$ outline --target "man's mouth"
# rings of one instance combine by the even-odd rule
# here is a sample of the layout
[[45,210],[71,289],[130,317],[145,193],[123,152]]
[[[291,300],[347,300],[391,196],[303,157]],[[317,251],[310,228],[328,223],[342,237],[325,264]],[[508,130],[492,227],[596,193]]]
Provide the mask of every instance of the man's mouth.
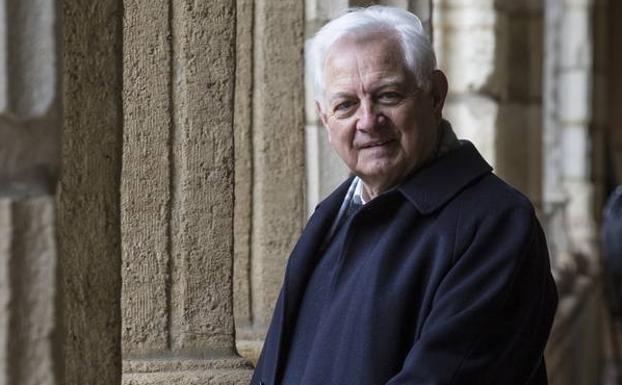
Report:
[[359,148],[364,149],[368,148],[379,147],[387,144],[393,141],[393,139],[382,139],[384,140],[379,140],[373,141],[360,145]]

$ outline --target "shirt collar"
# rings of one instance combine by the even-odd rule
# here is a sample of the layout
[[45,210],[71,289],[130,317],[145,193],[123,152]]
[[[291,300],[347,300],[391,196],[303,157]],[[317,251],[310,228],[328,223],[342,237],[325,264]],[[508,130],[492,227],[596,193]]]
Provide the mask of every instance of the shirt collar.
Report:
[[362,181],[359,177],[355,177],[353,181],[352,182],[353,191],[352,202],[354,203],[363,205],[367,203],[363,196],[363,185]]

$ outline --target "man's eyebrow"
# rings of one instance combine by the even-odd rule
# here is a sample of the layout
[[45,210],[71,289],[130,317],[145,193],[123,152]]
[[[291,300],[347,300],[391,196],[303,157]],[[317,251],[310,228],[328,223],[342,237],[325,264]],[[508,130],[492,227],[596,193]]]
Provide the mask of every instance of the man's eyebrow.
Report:
[[391,87],[400,88],[404,88],[407,86],[404,81],[403,79],[394,79],[396,80],[391,80],[387,82],[381,82],[381,83],[377,85],[372,87],[372,93],[374,93],[386,88],[393,88]]
[[337,92],[329,97],[328,101],[331,103],[335,101],[337,99],[351,97],[351,94],[347,92]]

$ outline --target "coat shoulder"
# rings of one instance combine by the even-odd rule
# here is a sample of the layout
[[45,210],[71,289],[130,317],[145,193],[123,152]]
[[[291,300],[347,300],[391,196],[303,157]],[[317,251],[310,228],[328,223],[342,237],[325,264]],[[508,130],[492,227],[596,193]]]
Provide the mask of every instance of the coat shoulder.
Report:
[[486,216],[484,217],[503,215],[512,212],[523,215],[529,218],[535,217],[535,211],[533,205],[527,197],[514,187],[510,185],[494,174],[489,173],[465,188],[462,192],[456,196],[452,203],[457,204],[471,216]]

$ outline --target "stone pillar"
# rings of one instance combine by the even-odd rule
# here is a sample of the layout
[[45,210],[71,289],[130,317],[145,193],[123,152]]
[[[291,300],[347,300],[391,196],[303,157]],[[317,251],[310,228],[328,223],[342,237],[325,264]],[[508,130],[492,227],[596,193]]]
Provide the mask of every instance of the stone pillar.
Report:
[[503,88],[502,72],[497,69],[497,52],[501,48],[496,33],[496,27],[502,17],[496,12],[493,0],[479,0],[473,4],[455,0],[434,0],[433,23],[435,27],[434,46],[439,66],[446,73],[449,83],[449,93],[446,100],[444,114],[452,123],[458,136],[473,141],[487,161],[494,165],[497,155],[496,147],[497,135],[497,117],[499,113],[499,104],[498,100]]
[[[241,198],[236,214],[236,256],[241,258],[236,264],[236,295],[240,293],[238,312],[238,345],[241,352],[252,360],[257,358],[282,281],[286,260],[303,227],[306,217],[304,196],[305,174],[303,61],[304,29],[304,3],[294,0],[263,0],[252,3],[243,2],[237,19],[245,24],[238,27],[238,59],[239,93],[236,97],[236,137],[242,144],[236,148],[236,174],[250,176],[251,182],[236,179],[236,199]],[[252,46],[252,59],[248,50],[242,53],[243,48]],[[252,23],[254,31],[252,35],[247,23]]]
[[58,59],[58,13],[54,0],[28,0],[19,2],[2,0],[0,4],[0,384],[38,385],[60,383],[59,369],[61,358],[57,350],[56,327],[56,271],[57,257],[55,212],[56,208],[54,197],[59,170],[60,144],[60,89]]
[[154,1],[125,0],[124,6],[123,40],[124,122],[123,171],[121,180],[123,273],[123,320],[124,384],[246,384],[251,376],[250,365],[235,354],[235,336],[233,312],[234,189],[234,100],[236,61],[236,4],[223,0],[204,2],[162,0]]
[[544,83],[543,147],[543,223],[546,230],[553,264],[556,268],[556,274],[561,271],[561,267],[571,263],[569,238],[565,213],[566,199],[566,192],[562,183],[563,179],[563,153],[561,143],[561,133],[559,121],[559,101],[558,78],[561,38],[560,21],[563,3],[559,0],[547,2],[545,16],[545,52],[543,85]]
[[555,0],[547,3],[547,25],[546,90],[544,149],[544,203],[547,228],[550,232],[552,248],[560,266],[572,270],[577,268],[575,255],[581,254],[590,258],[592,271],[598,264],[596,258],[596,230],[593,214],[594,187],[591,181],[590,162],[592,144],[589,129],[592,122],[592,33],[591,25],[592,1]]
[[122,129],[122,53],[121,40],[122,4],[120,0],[104,0],[93,3],[89,1],[67,0],[63,2],[64,39],[63,74],[64,115],[62,157],[62,174],[60,180],[58,202],[58,225],[62,336],[64,352],[64,385],[96,384],[117,385],[121,381],[120,306],[121,267],[119,190],[120,184]]
[[435,28],[435,46],[440,66],[449,78],[449,93],[446,104],[446,117],[451,121],[458,136],[473,141],[484,156],[502,177],[525,193],[539,207],[541,191],[541,180],[540,167],[541,159],[542,47],[542,34],[543,14],[542,1],[504,1],[480,0],[473,4],[455,0],[435,0],[434,24]]
[[[592,151],[593,142],[588,128],[593,124],[593,104],[598,102],[598,95],[592,92],[593,76],[593,56],[592,1],[560,0],[546,1],[545,37],[544,106],[543,160],[543,221],[553,262],[560,300],[556,317],[546,354],[551,384],[575,385],[599,382],[602,371],[602,287],[596,272],[598,268],[598,255],[595,248],[596,232],[593,207],[594,199],[594,187],[590,179],[592,164],[599,161]],[[585,354],[575,354],[578,350]]]

